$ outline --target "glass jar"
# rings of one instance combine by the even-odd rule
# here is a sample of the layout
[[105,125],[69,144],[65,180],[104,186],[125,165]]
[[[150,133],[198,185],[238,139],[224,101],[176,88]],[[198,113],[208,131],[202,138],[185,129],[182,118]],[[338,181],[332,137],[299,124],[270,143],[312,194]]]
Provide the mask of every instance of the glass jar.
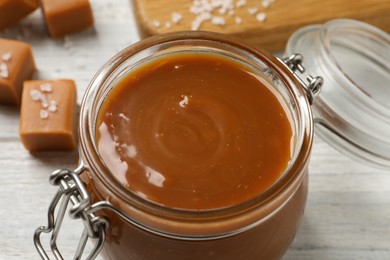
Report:
[[305,65],[310,68],[312,72],[323,76],[325,81],[321,94],[314,102],[313,109],[316,133],[329,143],[339,150],[363,162],[382,168],[389,169],[390,165],[390,40],[389,34],[377,28],[363,22],[347,19],[336,19],[321,25],[314,25],[302,28],[293,34],[288,41],[285,54],[290,55],[294,53],[301,53],[305,58]]
[[[133,45],[119,53],[104,65],[91,82],[84,96],[80,116],[80,167],[74,171],[60,170],[52,174],[51,183],[61,186],[49,209],[49,226],[38,228],[35,234],[35,244],[42,256],[47,256],[40,242],[40,233],[45,232],[58,233],[67,203],[60,203],[57,218],[61,220],[54,223],[56,208],[62,198],[72,203],[71,217],[83,219],[86,227],[80,244],[84,245],[89,237],[96,239],[95,248],[89,257],[94,258],[100,250],[105,258],[110,259],[225,259],[280,259],[292,241],[297,230],[305,207],[308,189],[308,172],[307,167],[311,151],[313,136],[313,122],[310,104],[322,83],[321,79],[310,77],[307,84],[294,73],[303,69],[300,55],[294,55],[283,61],[262,51],[245,45],[230,37],[214,33],[198,32],[181,32],[149,38]],[[221,55],[254,70],[258,77],[264,78],[282,98],[292,119],[291,123],[295,135],[291,160],[281,177],[266,190],[255,197],[242,203],[224,208],[207,210],[185,210],[170,208],[149,201],[131,192],[115,179],[99,155],[95,138],[97,116],[101,105],[110,91],[122,77],[139,66],[162,55],[172,55],[181,52],[203,52]],[[84,246],[77,248],[77,254],[81,255]],[[60,254],[56,247],[52,247],[54,254]]]

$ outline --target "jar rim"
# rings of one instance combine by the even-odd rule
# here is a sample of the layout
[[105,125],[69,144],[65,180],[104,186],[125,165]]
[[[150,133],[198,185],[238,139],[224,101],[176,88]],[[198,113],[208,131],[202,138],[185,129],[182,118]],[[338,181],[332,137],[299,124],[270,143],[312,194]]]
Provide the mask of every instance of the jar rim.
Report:
[[[150,212],[157,211],[171,217],[180,217],[197,216],[201,218],[217,217],[221,214],[225,215],[231,215],[251,209],[267,202],[277,196],[294,183],[298,181],[303,170],[307,165],[311,149],[313,136],[313,129],[311,112],[309,103],[306,94],[290,71],[278,59],[264,52],[243,44],[229,36],[216,33],[197,31],[184,31],[177,33],[170,33],[151,37],[127,47],[112,58],[102,67],[91,81],[84,95],[81,106],[79,130],[80,140],[80,154],[83,164],[92,171],[103,185],[129,202],[135,207]],[[300,133],[295,133],[300,135],[299,145],[297,142],[297,150],[296,155],[289,164],[287,169],[277,181],[269,188],[255,197],[245,202],[227,207],[207,210],[197,210],[174,208],[169,208],[135,195],[117,181],[112,174],[104,174],[106,169],[104,164],[100,158],[95,141],[95,133],[94,118],[97,111],[91,106],[96,100],[98,89],[114,70],[129,58],[143,50],[154,47],[159,44],[170,43],[177,41],[185,42],[191,46],[191,42],[196,40],[225,44],[242,50],[249,53],[263,62],[278,74],[294,97],[298,105],[298,109],[300,124]]]

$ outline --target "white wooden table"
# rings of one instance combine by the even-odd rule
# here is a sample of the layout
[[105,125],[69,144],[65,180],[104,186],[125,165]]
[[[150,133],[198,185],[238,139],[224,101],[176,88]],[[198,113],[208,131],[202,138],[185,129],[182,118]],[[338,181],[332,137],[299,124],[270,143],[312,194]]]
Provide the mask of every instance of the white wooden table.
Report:
[[[336,151],[320,139],[316,137],[310,167],[310,187],[308,203],[301,227],[294,241],[284,259],[390,259],[390,172],[374,169],[354,161]],[[49,174],[55,169],[64,167],[75,168],[78,158],[77,153],[50,153],[31,155],[23,147],[18,137],[19,108],[0,106],[0,260],[23,259],[39,259],[33,244],[33,234],[36,227],[46,224],[46,210],[55,190],[48,182]],[[0,37],[24,40],[32,45],[38,69],[35,78],[47,79],[72,78],[77,82],[79,102],[89,81],[104,62],[124,47],[139,40],[130,0],[117,0],[113,1],[91,0],[96,21],[94,28],[61,40],[53,40],[48,36],[40,11],[36,11],[19,25],[4,32],[0,32]],[[79,238],[80,226],[71,223],[60,235],[59,245],[66,259],[72,259],[72,253]]]

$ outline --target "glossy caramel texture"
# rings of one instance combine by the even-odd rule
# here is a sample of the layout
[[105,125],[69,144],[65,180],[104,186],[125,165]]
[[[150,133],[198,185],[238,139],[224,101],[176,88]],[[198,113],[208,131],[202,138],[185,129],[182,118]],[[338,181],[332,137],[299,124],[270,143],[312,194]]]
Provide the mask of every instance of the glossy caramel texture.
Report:
[[200,53],[186,53],[169,55],[151,60],[144,65],[134,70],[121,79],[107,96],[100,110],[96,128],[99,153],[107,167],[117,179],[131,191],[153,202],[172,208],[203,210],[221,208],[235,205],[253,198],[271,186],[282,175],[290,160],[294,135],[286,106],[281,96],[276,92],[268,81],[243,64],[220,55]]

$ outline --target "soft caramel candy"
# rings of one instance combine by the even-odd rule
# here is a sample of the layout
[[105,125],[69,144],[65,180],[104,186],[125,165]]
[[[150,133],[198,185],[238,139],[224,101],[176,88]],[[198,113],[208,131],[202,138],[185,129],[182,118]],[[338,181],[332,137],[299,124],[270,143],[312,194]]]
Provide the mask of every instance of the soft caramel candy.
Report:
[[36,80],[32,81],[25,81],[22,99],[20,119],[20,127],[19,131],[21,140],[27,150],[31,152],[54,150],[74,150],[76,146],[75,126],[76,122],[76,86],[73,80],[63,80],[45,81]]
[[0,30],[4,29],[9,26],[14,24],[24,17],[26,16],[38,8],[39,4],[38,0],[0,0]]
[[90,4],[88,0],[42,0],[41,2],[44,14],[49,31],[52,37],[56,38],[81,31],[85,29],[93,24],[93,17],[92,10]]
[[20,104],[20,98],[23,86],[23,81],[30,79],[35,71],[35,63],[30,45],[22,42],[12,40],[2,39],[0,37],[0,104]]

